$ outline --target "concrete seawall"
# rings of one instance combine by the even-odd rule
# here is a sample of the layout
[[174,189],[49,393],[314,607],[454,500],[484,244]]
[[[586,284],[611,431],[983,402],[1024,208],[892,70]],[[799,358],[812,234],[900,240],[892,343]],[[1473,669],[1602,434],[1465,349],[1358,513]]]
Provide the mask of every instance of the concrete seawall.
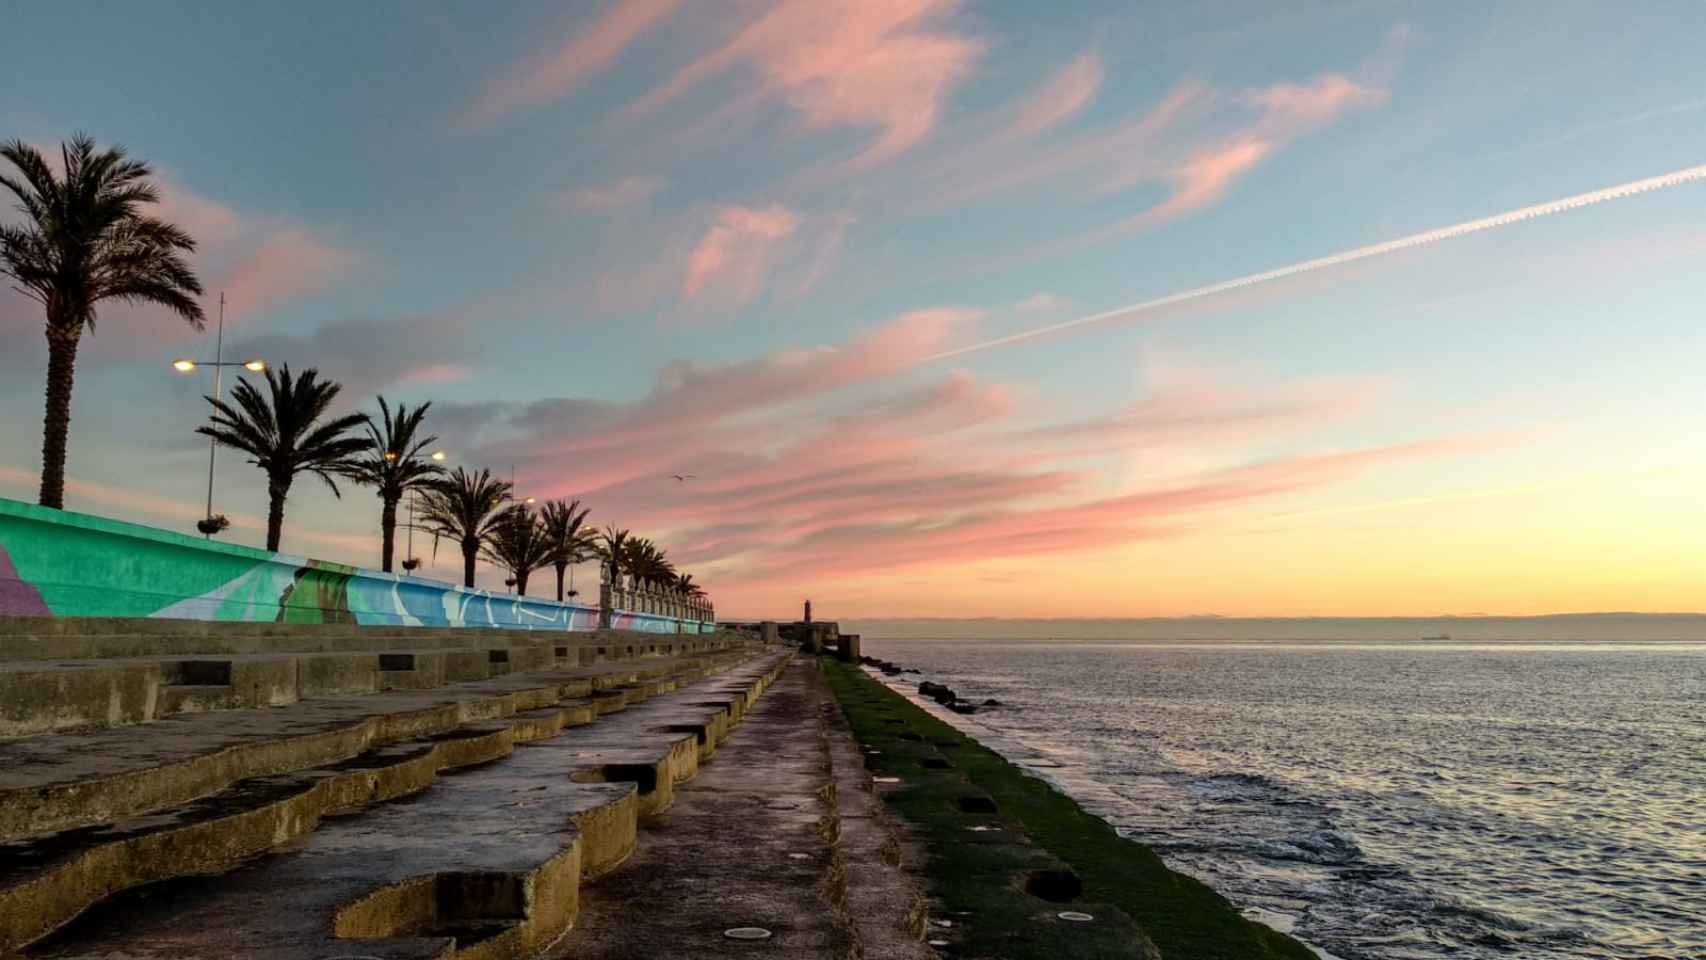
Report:
[[[152,618],[199,621],[352,624],[365,626],[468,627],[566,631],[597,629],[600,608],[466,589],[448,583],[228,544],[85,514],[52,510],[0,497],[0,616]],[[610,628],[656,633],[701,633],[715,627],[709,607],[676,604],[682,615],[615,608]]]

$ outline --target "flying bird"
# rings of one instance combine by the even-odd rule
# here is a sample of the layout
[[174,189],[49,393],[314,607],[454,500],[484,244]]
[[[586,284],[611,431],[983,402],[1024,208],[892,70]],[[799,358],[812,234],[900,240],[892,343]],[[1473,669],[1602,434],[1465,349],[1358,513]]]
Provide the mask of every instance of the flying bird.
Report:
[[672,478],[679,482],[683,482],[689,479],[694,479],[696,475],[671,474]]

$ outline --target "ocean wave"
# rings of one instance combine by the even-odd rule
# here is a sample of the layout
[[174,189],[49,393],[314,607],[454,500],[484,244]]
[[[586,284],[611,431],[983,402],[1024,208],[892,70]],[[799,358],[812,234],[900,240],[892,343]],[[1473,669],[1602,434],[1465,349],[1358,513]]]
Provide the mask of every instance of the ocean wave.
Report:
[[1347,866],[1363,859],[1363,851],[1349,835],[1341,831],[1324,829],[1304,835],[1278,840],[1260,840],[1244,845],[1244,849],[1261,858],[1273,860],[1294,861],[1327,866]]

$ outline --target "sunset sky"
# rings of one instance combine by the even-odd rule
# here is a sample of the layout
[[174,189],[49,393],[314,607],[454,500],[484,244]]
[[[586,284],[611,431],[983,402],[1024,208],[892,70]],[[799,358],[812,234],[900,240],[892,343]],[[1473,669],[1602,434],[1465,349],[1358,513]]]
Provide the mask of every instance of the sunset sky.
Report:
[[[783,615],[809,596],[822,617],[1441,614],[1700,609],[1706,560],[1706,180],[1697,179],[1040,335],[1006,338],[1172,294],[1706,163],[1706,3],[1170,3],[935,0],[583,0],[546,3],[20,5],[0,29],[0,135],[49,146],[79,129],[155,164],[172,218],[196,235],[209,308],[226,293],[228,354],[318,369],[345,383],[349,403],[434,400],[432,422],[453,463],[514,472],[522,495],[582,497],[594,519],[651,536],[710,588],[721,615]],[[174,375],[172,357],[210,357],[214,342],[162,311],[108,307],[79,355],[67,507],[190,531],[201,514],[207,448],[194,434],[212,377]],[[37,306],[0,292],[0,496],[35,498],[46,350]],[[304,477],[287,507],[285,551],[375,566],[378,501],[349,487],[341,501]],[[258,470],[223,452],[216,497],[238,543],[264,540],[265,488]],[[448,544],[428,574],[456,576]]]

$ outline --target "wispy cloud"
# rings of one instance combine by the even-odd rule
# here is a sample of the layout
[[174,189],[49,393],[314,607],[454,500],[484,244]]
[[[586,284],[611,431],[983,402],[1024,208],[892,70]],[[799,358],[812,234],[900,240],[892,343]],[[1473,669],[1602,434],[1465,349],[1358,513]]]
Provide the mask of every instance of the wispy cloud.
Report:
[[352,251],[331,243],[301,227],[288,227],[272,233],[223,273],[215,276],[208,286],[225,291],[229,309],[241,312],[257,312],[299,296],[323,291],[349,272],[359,261]]
[[999,135],[1002,140],[1021,140],[1043,132],[1073,117],[1090,104],[1103,83],[1105,70],[1099,55],[1094,50],[1086,52],[1054,73],[1044,84],[1017,107],[1014,117]]
[[[569,397],[496,412],[505,439],[476,452],[484,461],[520,463],[523,482],[543,495],[586,496],[606,515],[646,529],[733,600],[721,577],[748,597],[853,574],[876,576],[917,568],[949,570],[981,562],[1095,550],[1191,532],[1223,521],[1218,512],[1340,483],[1376,466],[1479,449],[1462,438],[1444,437],[1346,450],[1299,450],[1275,456],[1275,445],[1308,445],[1324,429],[1376,400],[1389,385],[1377,378],[1350,377],[1274,382],[1251,372],[1167,362],[1149,364],[1143,378],[1152,385],[1136,403],[1077,419],[1057,420],[1027,385],[990,381],[960,369],[933,376],[916,369],[917,361],[970,334],[980,311],[949,307],[904,315],[841,344],[780,351],[737,364],[676,363],[662,372],[649,394],[631,403]],[[1173,467],[1126,476],[1112,494],[1096,464],[1113,454],[1164,460]],[[700,478],[687,486],[667,481],[673,472],[692,472]]]
[[637,114],[655,110],[738,64],[757,71],[761,93],[784,100],[810,129],[852,127],[877,130],[877,140],[850,161],[853,168],[869,166],[898,155],[924,139],[935,126],[946,99],[971,70],[984,48],[983,42],[950,26],[947,22],[960,8],[960,0],[780,0],[721,48],[689,64],[634,105]]
[[664,186],[663,178],[646,176],[626,176],[609,183],[594,185],[560,192],[552,196],[552,203],[560,209],[603,210],[617,209],[647,202]]
[[714,222],[689,254],[682,283],[682,296],[689,301],[710,302],[728,306],[744,305],[756,296],[763,284],[777,245],[794,233],[799,224],[799,216],[779,204],[756,208],[731,205],[719,208]]
[[680,8],[682,0],[614,0],[597,19],[577,30],[556,49],[510,66],[489,84],[468,118],[474,123],[490,122],[521,108],[536,106],[567,94],[588,77],[610,67],[634,40]]
[[323,325],[304,334],[265,333],[244,335],[227,341],[227,349],[239,357],[259,356],[275,367],[287,363],[297,369],[314,366],[326,376],[343,384],[342,402],[350,406],[365,405],[376,391],[398,384],[437,384],[461,381],[473,372],[464,361],[470,324],[463,315],[448,313],[391,318],[354,317]]

